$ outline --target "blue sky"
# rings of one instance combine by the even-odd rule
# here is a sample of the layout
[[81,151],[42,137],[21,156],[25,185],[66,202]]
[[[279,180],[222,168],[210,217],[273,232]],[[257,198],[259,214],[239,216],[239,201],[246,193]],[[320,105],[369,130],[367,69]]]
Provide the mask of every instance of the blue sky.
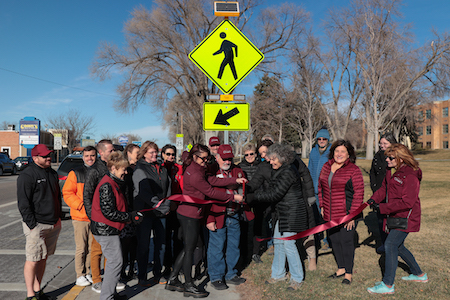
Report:
[[[133,114],[120,114],[113,109],[113,102],[116,97],[115,88],[121,78],[115,78],[102,82],[90,76],[89,68],[93,61],[100,42],[105,41],[114,43],[120,47],[124,46],[123,25],[130,17],[130,12],[141,4],[150,9],[152,1],[121,0],[89,0],[65,1],[47,0],[43,1],[29,0],[5,0],[0,2],[0,122],[6,121],[18,124],[19,120],[27,116],[33,116],[42,120],[42,126],[49,115],[67,112],[71,108],[76,108],[90,116],[94,116],[95,128],[86,134],[98,141],[104,134],[115,135],[123,133],[134,133],[141,136],[142,140],[155,139],[160,147],[169,142],[167,132],[161,127],[162,118],[151,106],[143,105]],[[449,28],[448,13],[450,9],[450,1],[443,0],[435,1],[411,0],[404,2],[405,6],[402,10],[406,22],[413,22],[413,28],[420,45],[430,37],[430,28],[435,27],[439,32]],[[311,13],[315,25],[319,25],[330,7],[346,5],[347,0],[305,0],[303,1],[290,1],[301,5]],[[251,76],[243,81],[236,92],[249,95],[259,79],[255,76]]]

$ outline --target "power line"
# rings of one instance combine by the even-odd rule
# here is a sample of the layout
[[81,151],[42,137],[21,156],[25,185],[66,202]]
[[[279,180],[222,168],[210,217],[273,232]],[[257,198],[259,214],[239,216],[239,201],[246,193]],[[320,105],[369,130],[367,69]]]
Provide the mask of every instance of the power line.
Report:
[[92,91],[80,88],[67,85],[44,79],[33,76],[32,76],[17,72],[7,69],[0,67],[0,70],[6,71],[12,73],[26,77],[41,81],[57,85],[69,88],[96,94],[103,95],[103,96],[116,97],[116,96],[111,95],[103,93],[97,92]]

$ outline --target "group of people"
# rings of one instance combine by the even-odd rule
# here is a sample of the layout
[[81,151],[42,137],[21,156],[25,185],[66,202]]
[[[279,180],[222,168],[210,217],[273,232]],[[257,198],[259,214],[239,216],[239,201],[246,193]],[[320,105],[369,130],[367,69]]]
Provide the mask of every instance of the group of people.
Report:
[[[355,164],[356,157],[354,148],[349,141],[338,140],[331,144],[328,129],[322,128],[317,134],[315,146],[311,152],[308,167],[289,147],[273,142],[270,136],[264,138],[258,145],[248,144],[244,146],[244,160],[236,166],[232,146],[220,143],[218,136],[210,138],[209,145],[195,144],[189,152],[183,153],[182,165],[176,163],[176,148],[172,145],[165,145],[160,152],[155,142],[147,141],[140,147],[130,143],[123,152],[115,151],[111,140],[101,140],[96,147],[85,147],[82,154],[83,166],[70,172],[60,194],[56,172],[50,167],[52,151],[40,143],[32,149],[33,164],[20,175],[18,181],[18,201],[27,243],[24,271],[28,300],[47,299],[40,286],[48,255],[53,255],[61,226],[61,195],[70,207],[76,247],[75,262],[76,284],[82,286],[92,285],[93,290],[100,293],[100,299],[126,299],[118,293],[134,275],[136,260],[138,285],[151,286],[157,283],[165,284],[166,290],[181,292],[187,297],[204,298],[208,293],[193,282],[207,273],[213,289],[226,290],[230,284],[238,285],[247,281],[239,274],[250,262],[261,263],[261,255],[272,242],[274,247],[271,277],[265,284],[273,284],[289,280],[289,290],[298,290],[303,282],[302,252],[306,253],[309,270],[316,270],[317,253],[322,241],[331,247],[338,267],[330,279],[343,278],[342,284],[352,284],[355,249],[354,240],[364,194],[364,183],[361,171]],[[386,270],[382,282],[367,290],[371,293],[393,293],[398,254],[410,266],[412,274],[402,279],[425,282],[429,280],[403,243],[408,233],[418,231],[420,224],[420,201],[418,197],[421,175],[417,162],[408,149],[388,136],[383,136],[380,142],[381,150],[375,157],[371,173],[371,184],[374,194],[368,202],[384,222],[380,227],[386,234],[382,236],[383,244],[377,251],[386,255]],[[328,221],[350,216],[345,222],[327,230],[327,236],[319,234],[295,238],[299,233]],[[102,254],[105,260],[103,281],[100,274]],[[153,278],[148,279],[148,266],[152,267]],[[180,279],[180,274],[184,274],[184,284]],[[397,171],[391,174],[390,167]]]

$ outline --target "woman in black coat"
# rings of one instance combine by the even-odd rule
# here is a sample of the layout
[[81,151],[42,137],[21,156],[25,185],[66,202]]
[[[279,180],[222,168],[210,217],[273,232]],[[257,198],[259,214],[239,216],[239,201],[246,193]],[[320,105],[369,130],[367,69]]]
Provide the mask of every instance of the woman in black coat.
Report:
[[300,287],[304,278],[304,273],[299,253],[297,249],[295,240],[281,240],[280,237],[289,237],[294,235],[309,228],[307,204],[303,197],[301,180],[297,170],[292,164],[294,158],[291,150],[284,146],[279,144],[274,144],[268,148],[267,155],[271,164],[273,171],[268,187],[260,189],[255,192],[253,200],[256,201],[266,202],[274,204],[275,209],[274,218],[274,243],[275,247],[271,278],[267,283],[274,283],[281,280],[287,280],[287,276],[285,264],[287,258],[291,275],[291,282],[288,289],[296,290]]
[[[386,161],[385,150],[391,146],[392,144],[396,144],[397,142],[394,136],[391,132],[389,132],[382,135],[379,142],[380,149],[375,155],[372,161],[372,165],[370,171],[370,185],[373,193],[375,193],[381,186],[384,180],[387,170],[391,171]],[[378,225],[380,236],[380,247],[377,248],[377,252],[380,253],[384,252],[384,243],[387,237],[387,234],[383,228],[383,221],[385,216],[380,214],[377,210]],[[387,201],[383,200],[382,202],[384,203]]]

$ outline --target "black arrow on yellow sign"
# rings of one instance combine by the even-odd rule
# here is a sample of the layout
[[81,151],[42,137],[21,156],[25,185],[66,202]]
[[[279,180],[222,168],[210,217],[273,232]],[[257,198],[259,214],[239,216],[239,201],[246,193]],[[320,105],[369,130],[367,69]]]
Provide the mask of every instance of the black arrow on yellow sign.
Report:
[[221,125],[230,125],[228,121],[227,120],[236,115],[239,114],[239,111],[237,107],[236,107],[224,114],[223,113],[221,108],[214,122],[214,124]]

